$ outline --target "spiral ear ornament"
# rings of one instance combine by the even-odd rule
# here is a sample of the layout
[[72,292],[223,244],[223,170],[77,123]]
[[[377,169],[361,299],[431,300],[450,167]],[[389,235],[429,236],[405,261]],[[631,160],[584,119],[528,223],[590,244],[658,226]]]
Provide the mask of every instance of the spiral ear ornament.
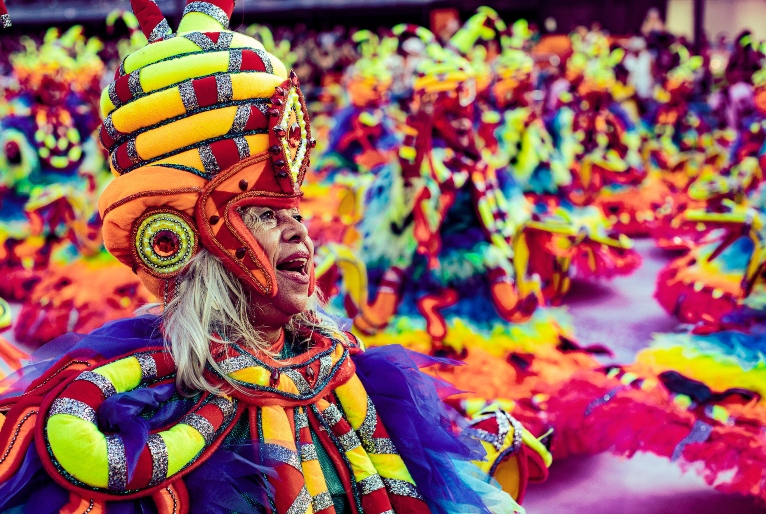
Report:
[[134,252],[135,262],[153,276],[164,279],[173,277],[181,272],[197,252],[199,247],[199,236],[191,218],[180,212],[169,209],[151,210],[136,220],[133,230]]

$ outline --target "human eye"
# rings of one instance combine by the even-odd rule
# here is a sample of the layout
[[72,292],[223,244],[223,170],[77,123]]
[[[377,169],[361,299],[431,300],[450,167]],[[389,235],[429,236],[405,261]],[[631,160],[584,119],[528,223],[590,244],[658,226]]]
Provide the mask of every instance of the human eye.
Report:
[[258,217],[259,221],[264,222],[270,222],[276,220],[276,214],[273,210],[269,209],[268,209],[261,211],[258,215]]
[[299,222],[302,223],[304,219],[303,215],[300,215],[302,214],[295,212],[297,213],[293,213],[292,217]]

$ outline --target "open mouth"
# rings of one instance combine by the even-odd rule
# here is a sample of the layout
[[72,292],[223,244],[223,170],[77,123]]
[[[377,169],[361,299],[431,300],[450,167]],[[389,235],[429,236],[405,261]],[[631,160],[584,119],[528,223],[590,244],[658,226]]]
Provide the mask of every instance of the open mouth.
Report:
[[307,253],[300,252],[291,255],[281,260],[276,266],[276,270],[293,280],[300,283],[308,283],[309,279],[309,275],[308,271],[309,267],[310,257]]

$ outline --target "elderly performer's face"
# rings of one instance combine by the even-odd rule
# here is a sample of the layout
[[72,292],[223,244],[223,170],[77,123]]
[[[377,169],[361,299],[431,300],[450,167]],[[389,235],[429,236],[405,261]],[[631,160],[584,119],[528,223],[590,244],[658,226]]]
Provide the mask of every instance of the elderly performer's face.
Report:
[[245,209],[241,216],[270,260],[275,271],[278,290],[276,297],[269,299],[255,296],[256,317],[258,321],[270,325],[285,325],[292,316],[305,310],[308,304],[309,274],[309,266],[313,257],[314,247],[297,209],[279,209],[255,206]]

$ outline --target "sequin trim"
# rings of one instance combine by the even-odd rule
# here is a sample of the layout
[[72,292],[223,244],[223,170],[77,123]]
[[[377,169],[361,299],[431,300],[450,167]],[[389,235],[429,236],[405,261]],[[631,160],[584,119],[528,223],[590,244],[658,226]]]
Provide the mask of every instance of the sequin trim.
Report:
[[367,409],[365,417],[361,425],[357,431],[363,443],[365,443],[373,438],[374,433],[377,426],[377,413],[374,405],[371,399],[368,396],[367,401]]
[[386,487],[382,480],[379,474],[375,474],[357,482],[357,484],[360,490],[361,494],[366,495]]
[[231,49],[229,56],[229,62],[227,71],[230,73],[237,73],[241,71],[242,59],[242,49]]
[[203,165],[204,169],[207,174],[215,174],[219,172],[220,168],[209,144],[205,144],[198,148],[199,155]]
[[159,40],[167,37],[172,31],[166,19],[163,18],[155,27],[152,31],[148,39],[148,43],[153,43]]
[[263,63],[267,73],[273,74],[273,67],[270,59],[268,55],[264,51],[259,49],[254,49],[255,52],[259,57]]
[[318,458],[315,445],[312,443],[305,443],[300,446],[300,450],[301,462],[304,462],[318,460]]
[[195,110],[199,108],[197,97],[191,80],[178,83],[178,89],[184,106],[187,112]]
[[238,355],[240,356],[229,358],[218,363],[218,365],[222,371],[226,374],[230,374],[235,372],[252,366],[252,361],[243,355]]
[[0,15],[0,27],[4,28],[8,28],[12,25],[10,17],[10,15],[6,14],[2,14],[4,15]]
[[422,500],[424,499],[413,484],[402,480],[389,478],[382,478],[386,488],[390,493],[401,496],[406,496]]
[[231,134],[236,134],[242,132],[245,128],[251,112],[252,107],[250,103],[246,104],[238,105],[235,114],[233,122],[231,128],[229,132]]
[[209,16],[221,24],[222,28],[227,29],[229,28],[229,19],[225,12],[219,7],[211,3],[198,1],[189,3],[185,8],[183,12],[184,16],[191,12],[199,12]]
[[69,398],[57,398],[52,404],[48,416],[49,418],[55,415],[62,414],[72,415],[84,421],[97,425],[97,415],[95,410],[84,402]]
[[301,460],[297,452],[277,444],[263,443],[262,446],[266,458],[290,465],[300,471],[301,471]]
[[236,411],[236,406],[235,402],[226,398],[219,396],[215,396],[206,403],[214,405],[220,409],[225,419],[231,418]]
[[217,97],[218,103],[224,103],[229,102],[233,100],[233,86],[232,82],[231,75],[227,74],[217,75],[215,77],[217,92]]
[[132,139],[127,142],[126,147],[126,151],[129,158],[132,164],[138,164],[141,160],[136,148],[136,143],[135,139]]
[[342,419],[342,415],[339,409],[333,404],[332,404],[322,411],[322,415],[326,423],[331,427],[338,423]]
[[89,371],[84,371],[75,379],[91,382],[101,391],[105,399],[117,393],[116,389],[109,379],[100,374]]
[[286,512],[286,514],[305,514],[312,502],[312,499],[307,490],[305,485],[301,490],[291,506]]
[[295,370],[287,369],[282,372],[291,379],[295,384],[300,394],[305,395],[311,393],[312,389],[304,377],[300,373]]
[[318,512],[329,508],[334,506],[331,494],[327,491],[315,495],[312,499],[312,506],[314,512]]
[[168,465],[168,450],[163,438],[158,434],[151,434],[148,438],[147,443],[152,459],[152,475],[149,483],[149,487],[156,485],[167,479]]
[[125,447],[121,437],[116,434],[106,436],[108,467],[108,489],[114,491],[124,491],[127,486],[127,465],[125,451]]
[[362,442],[364,448],[367,453],[382,455],[398,455],[399,453],[390,438],[372,438]]
[[329,377],[332,367],[332,355],[326,355],[320,358],[320,365],[316,384],[321,384]]
[[342,447],[347,452],[361,446],[361,442],[355,432],[349,431],[348,433],[338,436],[338,440]]
[[107,134],[113,139],[117,139],[122,133],[118,132],[114,126],[111,114],[104,119],[103,126]]
[[140,69],[134,71],[129,74],[128,79],[128,87],[131,94],[134,98],[143,94],[143,90],[140,79]]
[[237,148],[240,160],[244,160],[246,158],[250,156],[250,149],[249,145],[245,139],[241,137],[237,137],[233,139],[233,140]]
[[142,382],[148,382],[154,380],[157,376],[157,368],[155,359],[148,354],[144,353],[140,353],[135,355],[135,357],[138,361],[141,369],[142,377]]
[[111,82],[107,89],[109,97],[112,103],[116,108],[121,106],[122,104],[116,92],[116,86],[115,82]]
[[308,417],[306,413],[300,411],[296,411],[294,418],[295,422],[296,430],[300,430],[309,426]]
[[190,413],[183,418],[180,423],[185,424],[190,426],[199,432],[205,440],[205,444],[207,445],[211,444],[215,436],[215,430],[212,424],[204,417],[194,413]]

